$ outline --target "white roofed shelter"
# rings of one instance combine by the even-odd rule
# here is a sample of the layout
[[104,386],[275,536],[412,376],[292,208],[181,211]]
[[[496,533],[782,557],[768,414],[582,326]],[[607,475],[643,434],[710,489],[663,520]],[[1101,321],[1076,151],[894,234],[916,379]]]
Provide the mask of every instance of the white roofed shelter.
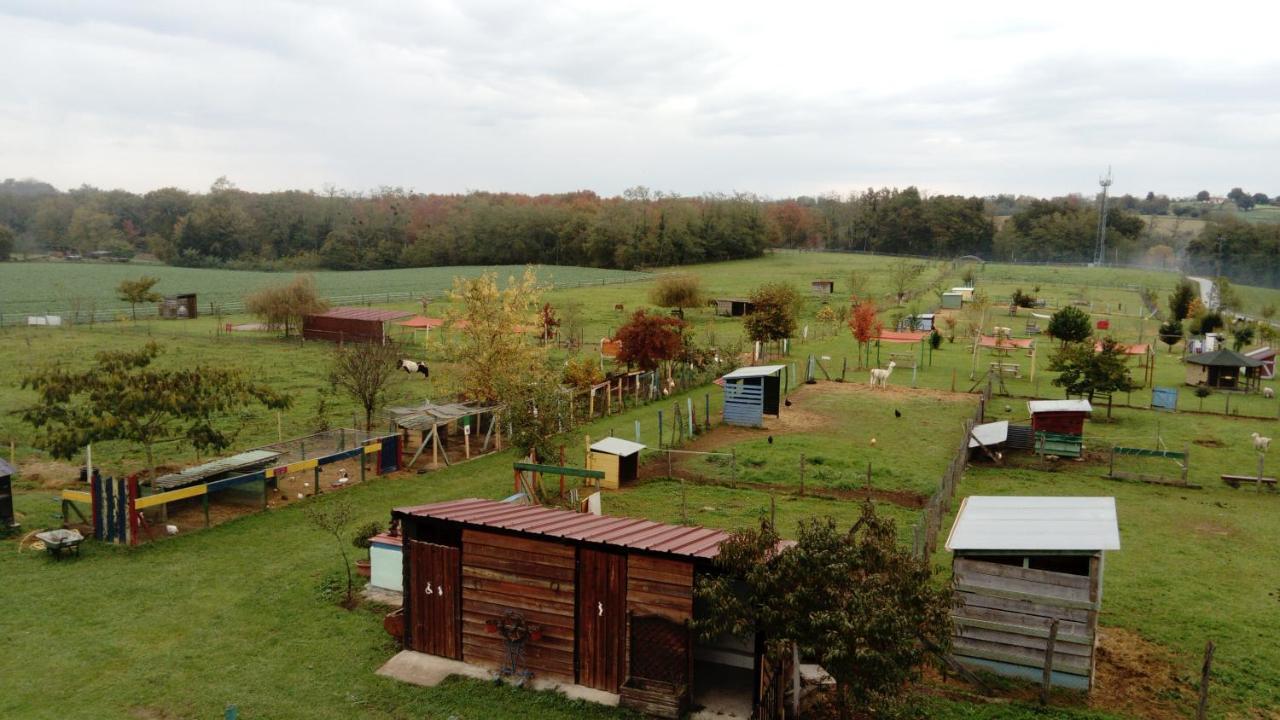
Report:
[[1043,673],[1051,629],[1057,624],[1052,656],[1051,682],[1057,686],[1087,690],[1092,687],[1098,615],[1101,605],[1105,551],[1121,549],[1115,501],[1112,497],[1007,497],[971,496],[963,500],[945,546],[953,555],[953,574],[958,603],[954,613],[953,653],[962,663],[1005,675],[1039,681]]
[[770,365],[738,368],[719,379],[724,388],[724,421],[728,424],[752,427],[763,427],[763,414],[779,416],[782,400],[782,391],[785,386],[783,375],[787,369],[785,365]]
[[622,483],[634,481],[637,477],[639,453],[647,447],[642,444],[614,437],[608,437],[589,445],[587,456],[587,469],[603,471],[606,475],[600,482],[600,488],[619,489]]

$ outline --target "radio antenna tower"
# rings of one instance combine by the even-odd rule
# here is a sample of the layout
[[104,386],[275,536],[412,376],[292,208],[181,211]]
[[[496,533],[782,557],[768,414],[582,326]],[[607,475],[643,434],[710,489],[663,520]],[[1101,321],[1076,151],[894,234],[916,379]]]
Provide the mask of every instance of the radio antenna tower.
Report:
[[1097,234],[1097,248],[1094,263],[1098,265],[1105,265],[1106,255],[1106,238],[1108,190],[1113,181],[1110,165],[1107,174],[1099,179],[1099,184],[1102,189],[1099,207],[1099,218]]

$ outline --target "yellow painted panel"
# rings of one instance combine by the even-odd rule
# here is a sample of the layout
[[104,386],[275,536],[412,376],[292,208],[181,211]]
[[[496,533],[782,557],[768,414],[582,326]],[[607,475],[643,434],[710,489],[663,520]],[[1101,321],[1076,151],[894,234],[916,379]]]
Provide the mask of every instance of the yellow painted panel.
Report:
[[318,463],[318,459],[310,459],[291,464],[287,466],[286,471],[288,473],[292,473],[317,467]]
[[611,454],[594,452],[590,453],[589,468],[605,472],[605,477],[599,481],[600,487],[606,489],[619,489],[619,457]]
[[364,454],[371,454],[376,453],[380,451],[382,447],[382,443],[376,443],[364,446]]
[[207,493],[207,485],[198,485],[140,498],[135,503],[135,508],[140,509],[168,503],[187,498],[203,495]]
[[61,500],[90,504],[92,503],[91,493],[87,492],[79,491],[63,490],[61,494]]

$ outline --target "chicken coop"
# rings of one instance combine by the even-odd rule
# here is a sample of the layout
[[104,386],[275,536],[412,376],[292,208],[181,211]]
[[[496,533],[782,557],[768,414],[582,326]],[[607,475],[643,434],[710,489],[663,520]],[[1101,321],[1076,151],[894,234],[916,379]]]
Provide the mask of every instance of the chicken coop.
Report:
[[962,308],[964,300],[964,295],[957,292],[946,292],[941,295],[941,309],[958,309]]
[[637,478],[640,453],[646,446],[642,444],[615,437],[609,437],[589,445],[586,464],[587,469],[604,471],[604,478],[600,480],[599,487],[606,489],[618,489],[624,483],[634,482]]
[[695,702],[714,709],[728,694],[749,709],[779,692],[798,698],[791,673],[761,671],[762,657],[754,637],[742,639],[736,646],[746,648],[746,663],[729,664],[727,658],[741,656],[698,641],[692,630],[695,576],[712,569],[711,563],[728,534],[721,530],[480,499],[465,499],[394,509],[391,522],[398,524],[404,547],[404,598],[402,638],[406,650],[454,659],[515,676],[576,684],[618,695],[620,704],[658,717],[679,717]]
[[1092,407],[1087,399],[1067,399],[1065,400],[1043,400],[1029,401],[1027,405],[1033,431],[1068,435],[1083,436],[1084,421],[1091,415]]
[[1248,391],[1255,391],[1260,387],[1263,367],[1263,361],[1251,358],[1224,347],[1213,351],[1186,357],[1186,385],[1201,385],[1222,389],[1236,389]]
[[786,370],[786,365],[771,365],[740,368],[720,378],[724,391],[723,413],[726,424],[750,427],[763,427],[763,415],[779,416],[782,403],[783,374]]
[[198,315],[197,295],[192,293],[167,296],[164,297],[159,306],[159,316],[163,319],[196,319]]
[[321,313],[304,316],[302,332],[303,338],[309,340],[323,340],[340,343],[349,341],[385,343],[388,337],[387,324],[414,315],[410,312],[352,307],[337,307]]
[[1011,677],[1041,681],[1048,665],[1052,685],[1088,691],[1093,686],[1098,615],[1101,607],[1105,552],[1121,548],[1115,502],[1113,497],[1002,497],[972,496],[963,500],[945,547],[953,554],[952,570],[956,597],[952,651],[957,660],[966,665]]

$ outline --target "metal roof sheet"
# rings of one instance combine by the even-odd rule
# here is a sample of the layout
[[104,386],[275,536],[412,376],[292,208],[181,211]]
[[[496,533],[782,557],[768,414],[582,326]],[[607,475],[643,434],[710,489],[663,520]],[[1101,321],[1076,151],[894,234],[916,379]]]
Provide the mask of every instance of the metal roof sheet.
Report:
[[1078,497],[970,496],[963,500],[946,544],[947,550],[1022,551],[1078,551],[1089,552],[1120,549],[1120,542],[1114,497]]
[[16,470],[7,462],[0,458],[0,477],[10,476],[16,474]]
[[1006,442],[1008,437],[1009,421],[998,421],[975,426],[972,431],[973,436],[969,438],[969,448],[975,448],[979,446],[979,441],[984,445],[990,446]]
[[740,368],[724,375],[722,379],[736,379],[762,377],[772,375],[786,368],[786,365],[772,365],[768,366],[755,366]]
[[1092,406],[1087,399],[1068,399],[1064,400],[1039,400],[1027,402],[1028,409],[1031,414],[1046,412],[1081,412],[1092,413]]
[[348,307],[336,307],[322,313],[313,314],[312,317],[319,317],[343,319],[390,321],[412,316],[412,312],[392,310],[382,310],[370,308]]
[[252,450],[196,466],[156,478],[153,485],[158,488],[168,489],[196,483],[201,480],[221,474],[268,463],[280,456],[280,452],[265,450]]
[[712,558],[717,554],[720,544],[730,536],[728,532],[699,526],[673,525],[636,518],[586,514],[541,506],[514,505],[496,500],[464,499],[396,509],[399,514],[453,521],[468,525],[522,532],[549,537],[603,544],[699,559]]
[[629,456],[647,448],[642,444],[615,437],[607,437],[591,445],[590,449],[594,451],[598,451],[623,457]]

